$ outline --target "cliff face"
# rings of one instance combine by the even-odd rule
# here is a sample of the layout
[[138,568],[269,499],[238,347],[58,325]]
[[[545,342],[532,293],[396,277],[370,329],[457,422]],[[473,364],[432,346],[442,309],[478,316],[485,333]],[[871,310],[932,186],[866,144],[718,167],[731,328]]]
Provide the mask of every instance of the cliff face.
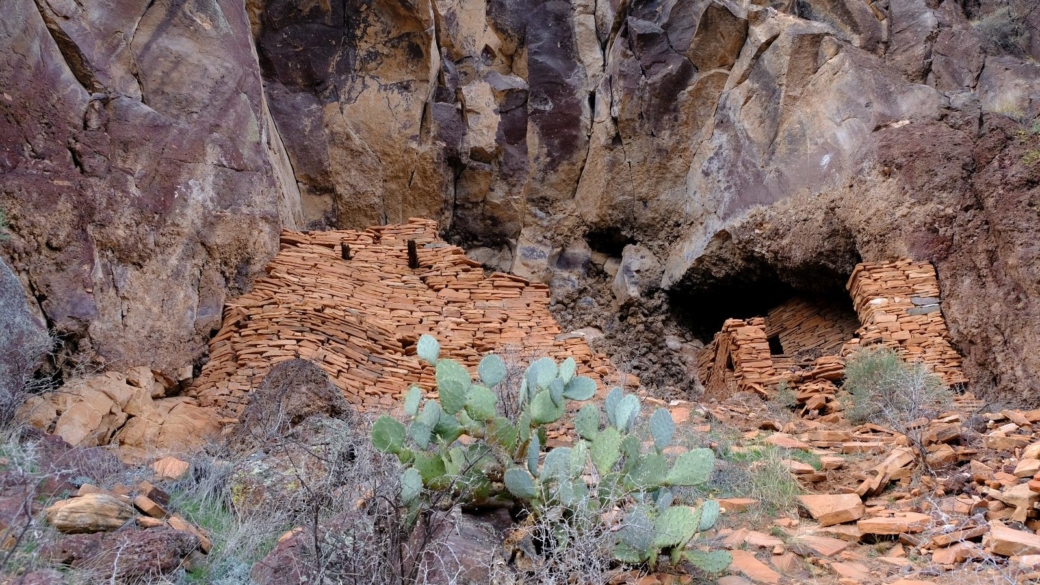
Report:
[[[29,286],[52,324],[107,360],[155,360],[174,368],[197,358],[226,294],[238,293],[274,251],[279,225],[355,227],[419,216],[437,218],[449,235],[487,265],[551,283],[565,324],[602,326],[617,343],[642,343],[650,354],[675,354],[676,310],[694,319],[728,291],[760,288],[835,289],[856,262],[904,255],[937,264],[950,328],[973,381],[1003,392],[1023,392],[1037,381],[1040,304],[1035,270],[1040,131],[1031,127],[1040,106],[1040,11],[1028,0],[569,0],[347,0],[338,3],[277,0],[113,1],[86,8],[56,0],[14,0],[13,17],[0,24],[1,206],[8,211],[14,235],[1,252]],[[687,383],[676,355],[660,380]]]
[[121,0],[80,4],[61,0],[9,0],[0,27],[0,205],[6,211],[11,234],[1,251],[38,301],[49,324],[87,356],[112,364],[148,364],[171,373],[199,358],[207,335],[219,326],[225,296],[243,290],[276,250],[279,225],[294,225],[299,216],[298,190],[288,161],[269,117],[245,8],[235,1]]
[[[287,141],[310,221],[349,227],[419,215],[439,217],[452,236],[486,264],[552,283],[564,320],[575,326],[596,324],[610,331],[616,350],[638,342],[667,357],[635,360],[637,370],[669,369],[659,380],[679,384],[689,382],[663,340],[677,329],[660,316],[676,310],[703,311],[699,299],[719,300],[713,289],[784,286],[818,291],[839,288],[855,262],[905,256],[934,261],[940,270],[953,335],[966,355],[972,377],[1005,391],[1033,382],[1027,352],[1037,332],[1009,325],[1040,310],[1031,299],[1028,255],[1035,215],[1007,213],[1008,201],[1035,197],[1035,166],[1023,163],[1036,141],[1027,123],[1037,111],[1040,12],[1025,3],[809,1],[761,3],[721,2],[509,2],[462,0],[451,2],[349,2],[335,8],[317,4],[294,9],[276,1],[255,7],[259,51],[275,118]],[[620,309],[601,267],[632,243],[662,266],[641,285],[670,291],[667,297]],[[991,299],[1023,298],[1015,312],[995,308]],[[1008,235],[994,221],[1017,223]]]

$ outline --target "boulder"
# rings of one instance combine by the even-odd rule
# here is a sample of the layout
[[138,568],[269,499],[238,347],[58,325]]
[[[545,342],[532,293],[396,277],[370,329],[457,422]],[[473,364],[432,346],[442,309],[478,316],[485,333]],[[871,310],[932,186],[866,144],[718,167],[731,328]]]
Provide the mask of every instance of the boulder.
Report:
[[624,248],[620,264],[612,285],[615,298],[622,304],[628,303],[645,295],[652,289],[658,287],[662,271],[661,264],[648,248],[637,245],[629,245]]
[[185,558],[199,547],[199,538],[187,531],[180,531],[167,527],[156,527],[145,530],[128,530],[109,534],[97,533],[65,536],[45,545],[41,551],[41,556],[53,562],[90,571],[104,581],[114,580],[134,582],[170,573],[178,569]]
[[126,376],[116,371],[74,379],[55,391],[31,397],[21,409],[36,428],[55,433],[74,447],[89,447],[112,444],[118,445],[120,457],[127,461],[140,462],[157,454],[170,453],[186,453],[196,450],[220,431],[220,424],[215,409],[201,408],[194,399],[186,397],[153,398],[156,382],[149,376],[143,379],[139,376],[134,380],[138,385],[130,385]]
[[308,418],[283,436],[270,437],[255,453],[237,459],[229,475],[233,504],[240,510],[258,511],[273,506],[286,511],[307,511],[316,497],[328,497],[348,482],[353,468],[354,449],[351,426],[342,419],[314,416]]
[[353,410],[340,391],[330,380],[325,372],[316,364],[307,360],[294,359],[278,363],[268,372],[258,388],[251,393],[248,404],[239,418],[239,422],[229,437],[229,445],[238,450],[283,437],[293,428],[312,416],[318,416],[343,420],[351,420]]
[[70,534],[99,532],[115,530],[123,526],[136,515],[133,508],[127,503],[115,496],[102,493],[94,493],[60,501],[47,508],[46,513],[48,522],[61,532]]
[[[478,516],[463,513],[457,508],[445,514],[435,513],[429,517],[435,518],[431,533],[420,537],[417,531],[414,538],[424,538],[427,548],[422,558],[428,560],[435,559],[421,569],[429,583],[456,583],[460,585],[481,585],[492,582],[490,573],[494,556],[503,539],[503,528],[512,524],[508,517]],[[269,554],[254,565],[251,576],[258,585],[279,585],[285,583],[303,583],[313,578],[315,569],[309,558],[310,536],[307,531],[293,530],[283,536]],[[335,563],[326,567],[326,575],[335,579],[338,570],[348,575],[362,567],[374,567],[376,563],[357,559],[352,553],[348,558],[342,557]],[[320,526],[322,536],[328,531],[350,524],[350,519],[334,518]],[[412,542],[409,546],[419,546],[419,542]]]

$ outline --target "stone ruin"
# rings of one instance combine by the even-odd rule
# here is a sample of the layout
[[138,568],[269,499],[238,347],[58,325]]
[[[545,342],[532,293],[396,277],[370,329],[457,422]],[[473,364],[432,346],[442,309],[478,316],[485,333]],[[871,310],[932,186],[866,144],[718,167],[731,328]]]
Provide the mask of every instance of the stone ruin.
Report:
[[711,342],[698,356],[698,374],[707,398],[723,399],[736,390],[750,390],[766,396],[769,389],[783,382],[798,390],[798,400],[809,410],[825,410],[836,389],[833,383],[844,376],[844,359],[858,349],[868,347],[888,347],[907,361],[919,361],[951,387],[968,382],[961,369],[962,359],[950,343],[948,331],[940,309],[940,294],[935,269],[930,263],[901,260],[887,263],[860,263],[854,270],[846,286],[852,298],[855,313],[825,302],[794,298],[769,311],[765,317],[727,320]]
[[[534,357],[575,358],[579,373],[594,378],[602,392],[605,380],[633,387],[640,383],[634,376],[614,377],[617,372],[604,355],[592,351],[580,334],[563,334],[549,311],[549,287],[506,274],[486,274],[480,264],[466,257],[464,251],[438,239],[435,221],[412,219],[407,224],[372,227],[362,231],[282,232],[279,252],[266,267],[266,275],[256,280],[252,291],[227,304],[221,329],[209,343],[210,357],[196,380],[173,381],[155,377],[147,367],[131,368],[127,373],[109,372],[72,382],[60,391],[32,397],[23,408],[26,416],[37,428],[58,434],[74,446],[117,445],[124,460],[145,460],[155,453],[187,453],[228,425],[237,422],[251,395],[275,365],[298,357],[316,363],[357,410],[385,412],[396,409],[405,391],[414,383],[436,397],[434,369],[416,356],[418,336],[428,332],[439,340],[442,356],[460,361],[475,374],[480,359],[489,352],[512,354],[525,363]],[[551,440],[564,440],[565,426],[550,432]]]
[[[487,275],[479,263],[467,258],[463,250],[439,241],[435,221],[411,218],[407,224],[371,227],[362,231],[282,232],[280,250],[249,293],[227,304],[222,328],[210,343],[210,360],[187,392],[204,407],[218,408],[223,424],[235,422],[253,390],[275,364],[298,357],[316,362],[359,411],[390,411],[397,407],[405,391],[415,383],[435,397],[434,369],[415,355],[419,335],[429,333],[440,341],[442,356],[458,360],[475,373],[478,362],[488,352],[516,352],[523,356],[549,356],[559,361],[571,356],[577,361],[579,373],[592,377],[599,385],[616,371],[605,356],[592,351],[580,335],[564,335],[549,311],[549,288],[502,272]],[[410,268],[408,241],[414,241],[414,257]]]

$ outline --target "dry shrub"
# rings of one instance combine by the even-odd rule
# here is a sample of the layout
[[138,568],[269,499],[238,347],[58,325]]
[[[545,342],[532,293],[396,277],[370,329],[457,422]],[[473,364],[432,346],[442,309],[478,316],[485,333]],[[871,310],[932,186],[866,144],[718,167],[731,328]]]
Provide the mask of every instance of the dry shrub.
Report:
[[974,28],[1002,51],[1010,54],[1019,55],[1024,53],[1029,39],[1029,32],[1024,18],[1020,17],[1010,5],[996,10],[984,16],[973,23]]
[[844,403],[847,418],[854,423],[871,422],[888,427],[906,436],[911,445],[917,449],[922,461],[927,460],[923,436],[927,428],[927,421],[936,417],[951,406],[953,395],[937,376],[931,373],[923,364],[916,362],[906,363],[892,350],[884,348],[869,350],[860,350],[847,362],[843,387],[846,392]]

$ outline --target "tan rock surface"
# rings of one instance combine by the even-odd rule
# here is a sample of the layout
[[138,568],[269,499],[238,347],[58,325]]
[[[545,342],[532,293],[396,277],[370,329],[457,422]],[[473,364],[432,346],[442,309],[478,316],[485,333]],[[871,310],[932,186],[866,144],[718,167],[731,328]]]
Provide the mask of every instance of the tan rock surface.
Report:
[[983,545],[994,553],[1003,556],[1040,554],[1040,536],[1011,528],[998,520],[990,521],[990,531],[983,541]]
[[857,526],[864,534],[893,535],[922,532],[931,525],[932,519],[929,515],[912,512],[897,512],[891,517],[878,517],[861,519],[857,522]]
[[58,530],[65,533],[89,533],[116,530],[125,524],[135,516],[133,508],[118,498],[108,494],[98,493],[85,495],[57,502],[45,511],[48,522]]
[[778,585],[780,581],[780,575],[775,571],[760,561],[752,554],[746,551],[740,550],[733,550],[731,553],[733,560],[729,570],[732,572],[738,572],[742,574],[753,582],[768,585]]
[[806,509],[813,518],[819,522],[822,527],[854,521],[862,517],[865,507],[859,496],[855,494],[825,495],[804,495],[798,497],[799,504]]

